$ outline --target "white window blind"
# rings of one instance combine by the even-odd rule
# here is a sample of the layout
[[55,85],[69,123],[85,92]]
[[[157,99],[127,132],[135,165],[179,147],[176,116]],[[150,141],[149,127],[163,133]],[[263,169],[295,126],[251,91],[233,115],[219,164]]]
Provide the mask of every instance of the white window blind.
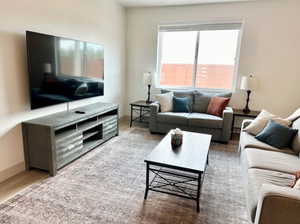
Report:
[[183,25],[185,24],[179,25],[160,25],[159,27],[159,31],[162,32],[167,32],[186,31],[195,31],[214,30],[237,30],[241,29],[242,24],[240,23],[216,23],[214,24],[195,24]]

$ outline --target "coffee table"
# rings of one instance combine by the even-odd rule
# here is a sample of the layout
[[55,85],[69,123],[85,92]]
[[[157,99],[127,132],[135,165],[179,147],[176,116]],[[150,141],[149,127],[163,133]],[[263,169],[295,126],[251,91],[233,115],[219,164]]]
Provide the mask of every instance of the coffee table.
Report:
[[[189,199],[197,201],[197,213],[200,209],[199,203],[201,187],[204,179],[204,175],[209,159],[209,150],[211,139],[211,135],[189,132],[183,132],[183,144],[177,148],[172,148],[171,143],[171,133],[169,132],[145,159],[146,167],[146,186],[144,199],[146,200],[148,195],[148,191],[152,191],[164,193]],[[150,173],[154,175],[150,182]]]

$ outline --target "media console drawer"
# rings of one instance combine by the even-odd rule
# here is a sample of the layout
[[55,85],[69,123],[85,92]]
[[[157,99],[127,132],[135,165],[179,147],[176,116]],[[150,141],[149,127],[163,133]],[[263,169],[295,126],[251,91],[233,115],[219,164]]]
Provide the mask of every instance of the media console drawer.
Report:
[[[52,115],[43,117],[28,121],[22,123],[22,127],[24,143],[24,149],[26,169],[36,168],[49,171],[50,175],[54,176],[58,170],[111,138],[118,135],[119,130],[118,125],[119,116],[118,113],[118,105],[106,103],[96,103],[84,107],[78,108],[75,110],[86,111],[88,112],[86,114],[79,114],[74,111],[57,113]],[[93,111],[91,115],[88,111]]]

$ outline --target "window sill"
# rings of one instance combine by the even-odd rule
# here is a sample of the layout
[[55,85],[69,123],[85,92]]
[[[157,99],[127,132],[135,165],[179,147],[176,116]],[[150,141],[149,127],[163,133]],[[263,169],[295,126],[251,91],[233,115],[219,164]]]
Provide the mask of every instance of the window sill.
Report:
[[235,92],[235,90],[233,89],[220,89],[204,88],[196,88],[192,86],[191,87],[181,86],[158,86],[154,88],[158,89],[162,90],[160,89],[176,90],[194,90],[210,92],[226,92],[224,91],[231,92]]

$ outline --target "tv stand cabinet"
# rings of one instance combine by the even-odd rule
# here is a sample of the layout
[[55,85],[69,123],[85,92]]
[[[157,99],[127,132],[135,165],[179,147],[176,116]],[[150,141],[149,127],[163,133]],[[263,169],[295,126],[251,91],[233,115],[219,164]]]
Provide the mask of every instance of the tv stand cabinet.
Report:
[[[27,121],[22,123],[22,128],[24,144],[24,149],[26,169],[35,168],[48,171],[52,177],[56,174],[58,170],[111,138],[118,135],[119,130],[118,125],[118,105],[107,103],[97,103],[82,107],[66,112],[62,112],[47,116]],[[80,111],[84,113],[76,113],[76,111]]]

